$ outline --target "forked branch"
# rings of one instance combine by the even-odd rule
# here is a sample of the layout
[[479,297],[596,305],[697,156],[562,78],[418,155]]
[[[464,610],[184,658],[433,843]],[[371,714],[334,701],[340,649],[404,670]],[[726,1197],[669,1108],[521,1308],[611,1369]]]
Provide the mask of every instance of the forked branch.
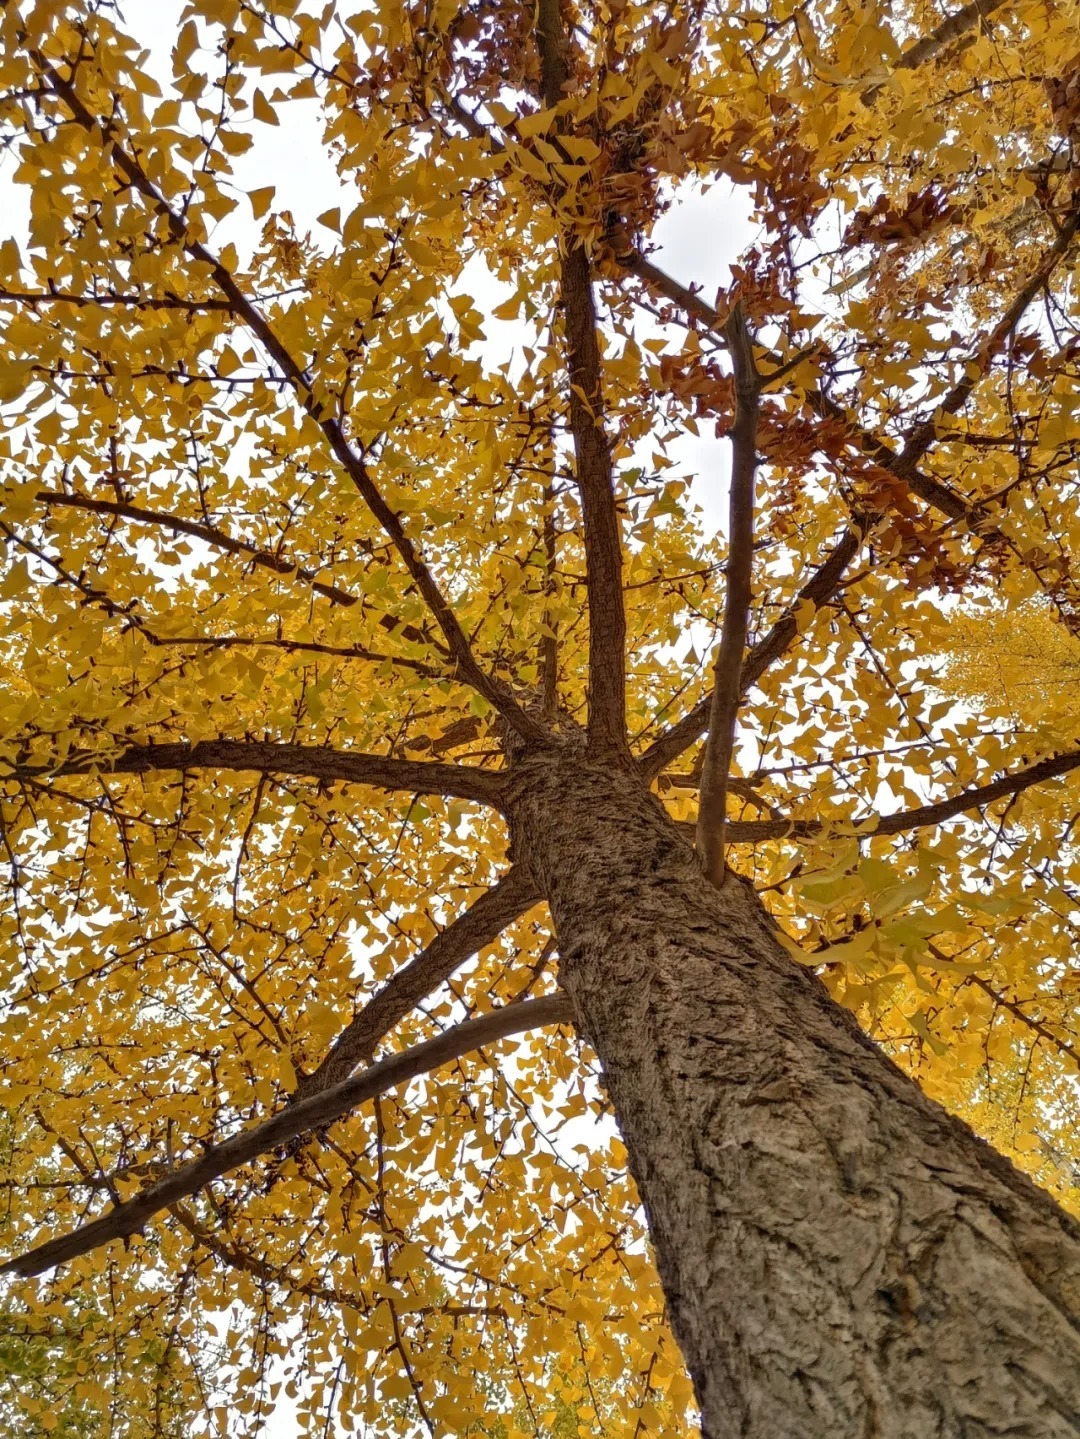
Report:
[[757,464],[757,432],[762,382],[754,357],[753,344],[741,300],[733,308],[725,328],[734,371],[736,404],[731,436],[732,451],[725,600],[721,638],[714,669],[714,681],[699,798],[697,846],[707,877],[718,887],[723,881],[727,792],[738,710],[742,692],[741,677],[751,601],[754,513],[754,480]]
[[[1058,264],[1071,253],[1080,227],[1080,205],[1062,225],[1049,249],[994,325],[977,340],[966,362],[962,376],[936,404],[935,415],[954,415],[963,409],[975,389],[1016,329],[1033,301],[1045,288]],[[909,481],[918,463],[939,437],[938,418],[930,418],[913,427],[900,453],[890,466],[894,474]]]
[[[740,696],[744,695],[769,667],[787,651],[805,623],[806,609],[817,610],[826,604],[835,593],[847,568],[859,553],[863,540],[862,523],[868,523],[867,517],[853,516],[853,522],[802,586],[792,601],[771,628],[745,655],[740,672]],[[667,729],[642,755],[639,761],[640,771],[645,778],[652,780],[697,741],[709,726],[713,697],[710,691],[679,721]]]
[[493,941],[540,898],[534,882],[525,867],[513,866],[499,882],[443,930],[426,947],[387,981],[341,1032],[318,1067],[299,1081],[294,1097],[296,1103],[347,1079],[359,1065],[370,1062],[379,1043],[401,1019],[432,993],[477,952]]
[[[1007,545],[1046,588],[1043,572],[1029,554],[1022,554],[1014,541],[989,520],[985,505],[969,500],[917,466],[939,437],[937,425],[932,419],[913,427],[901,451],[894,450],[882,437],[860,425],[818,385],[807,390],[807,402],[821,418],[843,424],[864,455],[910,487],[913,492],[952,521],[961,521],[985,540]],[[953,415],[966,404],[975,387],[1057,267],[1070,254],[1080,231],[1080,208],[1063,225],[1054,242],[994,326],[975,342],[964,374],[937,408]],[[797,612],[807,600],[817,608],[831,597],[875,518],[869,511],[853,512],[850,526],[803,588],[796,602],[747,657],[742,679],[744,692],[789,645],[798,633]],[[634,250],[619,255],[619,262],[653,289],[702,322],[714,335],[730,344],[722,318],[698,293],[671,278]],[[711,693],[652,744],[639,761],[643,773],[652,778],[681,754],[705,731],[714,700]],[[760,356],[775,369],[784,366],[783,357],[761,350]]]
[[[977,529],[981,518],[976,506],[934,477],[910,464],[901,476],[896,469],[900,457],[881,436],[861,425],[818,384],[806,389],[806,401],[820,418],[843,426],[862,453],[883,469],[903,479],[913,492],[951,520],[964,522]],[[623,267],[643,280],[649,289],[674,303],[701,322],[719,339],[726,340],[723,317],[700,294],[672,278],[637,251],[632,249],[616,256]],[[760,349],[760,359],[778,372],[787,363],[783,355]]]

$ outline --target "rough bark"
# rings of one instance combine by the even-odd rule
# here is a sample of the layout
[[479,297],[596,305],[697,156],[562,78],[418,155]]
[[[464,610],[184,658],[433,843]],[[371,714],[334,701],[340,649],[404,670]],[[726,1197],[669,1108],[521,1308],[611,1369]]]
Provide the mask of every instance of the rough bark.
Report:
[[597,1051],[647,1214],[672,1324],[697,1389],[706,1439],[964,1439],[1080,1435],[1080,1227],[1009,1163],[919,1091],[830,999],[816,977],[789,957],[752,889],[732,876],[719,891],[705,883],[692,850],[635,776],[565,757],[525,760],[513,772],[511,810],[517,858],[531,867],[552,908],[561,957],[560,982],[572,999],[580,1027]]

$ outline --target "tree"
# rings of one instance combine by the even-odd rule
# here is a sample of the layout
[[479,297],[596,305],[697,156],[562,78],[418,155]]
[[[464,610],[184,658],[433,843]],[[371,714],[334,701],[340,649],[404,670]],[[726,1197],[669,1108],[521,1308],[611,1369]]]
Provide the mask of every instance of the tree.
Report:
[[[302,9],[299,0],[191,0],[179,17],[167,90],[107,0],[8,4],[1,11],[5,141],[31,202],[27,234],[0,249],[4,406],[4,1001],[11,1307],[51,1333],[82,1304],[106,1321],[79,1335],[108,1399],[109,1432],[164,1433],[149,1396],[169,1354],[168,1399],[208,1433],[257,1429],[284,1389],[309,1427],[383,1433],[688,1433],[724,1438],[1080,1433],[1080,1234],[1076,1220],[1076,729],[1059,685],[1025,688],[1020,712],[948,683],[958,606],[1075,640],[1077,248],[1075,5],[1063,0],[889,6],[461,0]],[[694,182],[747,198],[761,227],[715,300],[655,262],[655,223]],[[316,110],[341,197],[311,232],[247,166]],[[728,525],[714,535],[679,457],[681,437],[705,427],[731,452]],[[211,1330],[223,1348],[212,1387],[196,1361]],[[483,329],[512,319],[513,353],[494,351]]]

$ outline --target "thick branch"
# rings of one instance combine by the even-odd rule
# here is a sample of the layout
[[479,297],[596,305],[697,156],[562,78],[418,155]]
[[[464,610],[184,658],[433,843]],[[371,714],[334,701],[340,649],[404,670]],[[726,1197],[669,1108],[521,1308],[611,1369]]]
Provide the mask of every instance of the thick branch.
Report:
[[296,360],[258,307],[243,291],[232,274],[210,250],[190,234],[185,218],[172,208],[135,159],[114,136],[113,121],[101,121],[87,109],[69,80],[63,79],[39,53],[33,56],[47,86],[65,103],[74,117],[90,134],[101,133],[112,163],[132,188],[140,193],[166,222],[173,237],[192,259],[207,267],[211,278],[228,300],[233,313],[254,333],[293,389],[302,408],[321,431],[327,443],[393,545],[443,633],[461,678],[490,702],[522,738],[543,744],[548,738],[546,728],[523,711],[505,682],[480,668],[464,631],[405,529],[399,516],[388,504],[372,478],[362,454],[353,447],[338,420],[318,401],[310,374]]
[[570,384],[569,411],[576,461],[576,478],[581,500],[589,619],[589,734],[592,745],[604,750],[626,749],[625,668],[626,625],[623,599],[621,543],[615,500],[610,448],[602,426],[599,352],[596,339],[596,313],[590,284],[588,261],[579,244],[562,259],[561,274]]
[[[597,318],[588,257],[581,240],[566,231],[560,263],[560,281],[569,387],[568,410],[575,455],[575,474],[582,510],[589,623],[588,731],[591,744],[602,750],[626,752],[625,646],[626,628],[622,582],[621,538],[615,496],[611,449],[604,427],[604,407]],[[544,101],[552,109],[564,98],[563,87],[569,74],[564,51],[566,41],[559,0],[537,0],[537,44],[540,52]]]
[[[908,48],[901,56],[895,68],[899,70],[915,70],[935,57],[945,48],[961,37],[966,37],[991,15],[1005,4],[1007,0],[971,0],[971,2],[942,21],[935,29]],[[882,87],[874,87],[874,94]],[[870,99],[869,92],[863,99]]]
[[540,644],[540,685],[542,697],[542,712],[546,720],[557,718],[559,707],[559,645],[556,620],[553,607],[556,591],[556,571],[558,562],[556,505],[553,484],[549,484],[545,490],[542,539],[543,537],[545,567],[543,628]]
[[[1051,756],[1004,775],[983,785],[970,788],[944,800],[884,816],[869,814],[838,822],[846,826],[859,826],[868,837],[889,836],[943,823],[961,814],[1022,792],[1034,786],[1065,775],[1080,767],[1080,751],[1071,751]],[[805,839],[815,837],[834,827],[831,823],[815,820],[769,820],[759,821],[728,821],[728,833],[731,843],[752,843],[779,838]]]
[[298,1136],[333,1123],[369,1099],[454,1060],[482,1046],[523,1031],[547,1025],[570,1023],[574,1013],[567,997],[556,995],[507,1006],[466,1022],[404,1052],[389,1057],[362,1073],[317,1095],[286,1107],[267,1121],[206,1150],[198,1159],[179,1167],[105,1215],[0,1266],[0,1271],[27,1277],[40,1274],[111,1241],[139,1232],[153,1215],[199,1191],[211,1181]]
[[496,938],[540,898],[534,882],[525,868],[514,865],[500,881],[442,931],[418,955],[402,968],[374,995],[337,1038],[319,1066],[300,1081],[293,1097],[297,1103],[346,1079],[358,1065],[370,1062],[379,1043],[404,1016],[450,977],[463,963]]
[[[956,41],[964,42],[956,48],[958,54],[975,40],[978,26],[1005,4],[1007,0],[971,0],[971,2],[947,17],[933,30],[905,50],[893,68],[898,71],[913,71],[932,60]],[[864,104],[873,106],[886,89],[886,84],[876,83],[864,90],[861,97]]]
[[719,887],[725,875],[724,849],[728,777],[733,749],[738,709],[742,693],[741,674],[752,596],[754,504],[754,480],[757,464],[756,446],[761,384],[753,354],[753,344],[741,301],[734,306],[725,329],[734,368],[736,407],[732,432],[732,464],[729,497],[728,555],[722,632],[714,670],[714,682],[699,799],[697,846],[707,878]]
[[219,769],[297,775],[326,783],[337,781],[367,785],[389,791],[457,797],[499,807],[503,796],[503,780],[499,774],[470,767],[399,759],[320,746],[241,740],[218,739],[195,743],[158,743],[132,746],[118,752],[78,751],[53,764],[38,762],[15,763],[4,778],[42,777],[84,773],[146,774],[162,770]]

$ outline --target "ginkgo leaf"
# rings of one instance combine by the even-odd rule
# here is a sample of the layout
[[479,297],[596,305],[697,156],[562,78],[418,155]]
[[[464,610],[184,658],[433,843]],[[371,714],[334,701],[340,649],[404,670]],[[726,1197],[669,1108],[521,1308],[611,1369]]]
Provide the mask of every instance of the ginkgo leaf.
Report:
[[276,190],[274,186],[256,188],[248,192],[248,197],[251,205],[254,218],[258,219],[264,217],[273,201]]
[[257,89],[253,93],[252,104],[253,114],[255,119],[265,124],[276,126],[280,123],[278,115],[269,103],[261,90]]

